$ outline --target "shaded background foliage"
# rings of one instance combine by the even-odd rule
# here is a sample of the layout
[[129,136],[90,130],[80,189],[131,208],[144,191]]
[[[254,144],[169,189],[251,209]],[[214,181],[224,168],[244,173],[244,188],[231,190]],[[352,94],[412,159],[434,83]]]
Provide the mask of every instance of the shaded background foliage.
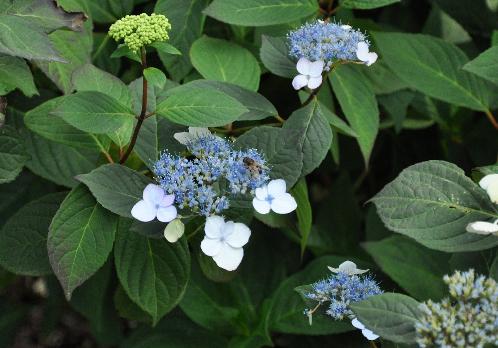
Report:
[[[2,121],[0,149],[0,178],[0,309],[0,346],[35,347],[77,346],[162,347],[220,347],[303,346],[356,347],[369,346],[348,323],[336,323],[319,314],[311,327],[303,313],[304,304],[293,288],[324,277],[327,265],[337,265],[347,258],[374,270],[385,291],[404,292],[418,300],[441,299],[446,291],[441,277],[455,269],[476,268],[480,273],[497,275],[496,248],[481,251],[449,253],[428,248],[407,237],[387,230],[369,200],[409,165],[432,159],[450,161],[470,173],[473,168],[497,163],[498,135],[487,117],[497,107],[496,70],[486,70],[497,57],[496,48],[471,66],[465,64],[498,42],[498,2],[490,0],[403,0],[281,1],[303,6],[297,11],[274,12],[262,10],[254,15],[236,16],[232,10],[258,1],[206,0],[58,0],[58,5],[70,12],[84,12],[88,20],[58,12],[44,12],[26,28],[16,27],[20,42],[30,39],[30,50],[13,51],[3,29],[0,33],[0,82]],[[165,240],[155,239],[158,227],[147,228],[115,214],[127,215],[95,186],[106,179],[91,172],[106,162],[102,146],[115,158],[127,143],[126,135],[115,133],[111,141],[78,131],[48,113],[54,109],[68,123],[75,105],[56,97],[78,91],[113,91],[119,100],[132,105],[134,114],[139,112],[141,65],[125,57],[111,57],[118,46],[107,36],[108,26],[124,15],[154,12],[166,15],[172,24],[170,41],[183,55],[168,55],[159,50],[148,55],[148,64],[166,71],[167,81],[149,89],[149,110],[169,111],[164,103],[179,83],[204,92],[219,90],[244,101],[249,110],[229,134],[240,137],[236,144],[257,146],[264,139],[290,140],[301,119],[319,111],[321,123],[315,124],[308,139],[332,138],[332,142],[299,149],[281,158],[282,167],[275,168],[288,182],[297,183],[292,192],[300,204],[296,217],[258,216],[251,223],[253,233],[240,269],[235,275],[224,272],[184,240],[173,248]],[[370,69],[342,67],[321,90],[309,109],[299,109],[307,93],[293,91],[289,78],[296,74],[282,38],[291,29],[315,16],[327,16],[367,31],[381,59]],[[64,291],[52,270],[67,249],[55,232],[47,239],[52,253],[46,254],[47,231],[69,189],[71,193],[63,203],[76,209],[92,207],[102,216],[78,217],[74,229],[84,223],[107,227],[94,256],[98,271],[82,267],[76,279],[60,277]],[[140,170],[163,149],[181,151],[171,136],[184,127],[161,117],[147,119],[128,167]],[[165,281],[168,296],[148,292],[158,284],[135,277],[150,266]],[[6,0],[0,4],[0,24],[14,13],[37,11],[37,7],[16,7]],[[132,185],[138,198],[147,178],[125,173],[122,186]],[[290,117],[294,117],[280,129],[245,128],[274,123],[267,116]],[[199,229],[199,220],[187,222],[187,236]],[[206,81],[201,78],[234,83],[247,90]],[[118,77],[131,87],[120,90],[121,85],[101,70]],[[156,267],[146,250],[163,263]],[[264,98],[247,96],[248,91],[258,91]],[[217,54],[225,64],[212,64]],[[124,174],[113,166],[114,178]],[[427,34],[422,37],[391,32]],[[378,136],[375,118],[377,107],[379,118]],[[49,6],[49,0],[31,2]],[[427,72],[421,62],[434,68]],[[384,341],[383,348],[396,346]],[[317,161],[312,155],[322,151]]]

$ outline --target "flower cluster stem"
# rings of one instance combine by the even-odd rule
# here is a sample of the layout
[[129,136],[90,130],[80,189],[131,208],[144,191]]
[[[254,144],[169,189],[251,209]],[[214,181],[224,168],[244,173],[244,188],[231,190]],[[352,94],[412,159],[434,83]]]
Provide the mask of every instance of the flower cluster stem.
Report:
[[120,158],[119,163],[121,164],[125,163],[132,151],[136,143],[138,136],[140,130],[143,123],[147,116],[146,111],[147,111],[148,89],[147,81],[143,73],[143,72],[147,67],[146,56],[146,52],[144,47],[142,47],[141,50],[142,75],[143,82],[142,87],[142,105],[140,115],[138,116],[138,120],[136,125],[134,129],[130,144],[127,149],[123,156]]

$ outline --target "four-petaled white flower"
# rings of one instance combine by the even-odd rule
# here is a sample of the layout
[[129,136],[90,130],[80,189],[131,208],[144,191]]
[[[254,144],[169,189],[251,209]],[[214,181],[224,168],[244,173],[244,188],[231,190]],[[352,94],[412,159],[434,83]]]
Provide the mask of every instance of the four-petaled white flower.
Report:
[[297,206],[295,199],[290,194],[286,192],[286,182],[282,179],[278,179],[274,180],[271,180],[268,184],[255,189],[255,196],[252,202],[255,210],[261,214],[267,214],[271,210],[278,214],[286,214],[295,210]]
[[296,91],[306,86],[311,89],[315,89],[321,85],[322,81],[322,73],[324,66],[324,62],[319,60],[319,61],[312,62],[305,58],[300,58],[296,66],[297,69],[300,74],[293,78],[292,85]]
[[378,55],[374,52],[369,52],[369,47],[367,43],[365,42],[359,42],[357,45],[357,49],[356,54],[358,59],[363,62],[368,66],[369,66],[376,62]]
[[162,222],[169,222],[176,218],[177,214],[177,210],[173,205],[175,197],[174,195],[166,195],[164,191],[159,185],[150,184],[145,187],[143,194],[143,200],[141,200],[134,205],[131,211],[131,215],[136,219],[143,222],[149,222],[153,220],[157,217],[158,220]]
[[223,218],[219,216],[211,216],[206,219],[205,232],[205,236],[201,244],[201,250],[208,256],[212,257],[218,266],[228,271],[233,271],[238,267],[242,260],[244,254],[243,247],[248,241],[251,234],[250,229],[242,223],[236,223],[232,221],[225,222]]
[[174,134],[173,137],[179,142],[184,145],[186,145],[190,142],[198,138],[202,137],[211,136],[212,134],[209,130],[208,128],[198,127],[189,127],[187,132],[179,132]]
[[472,233],[474,233],[484,235],[494,234],[498,236],[498,218],[494,223],[485,221],[476,221],[468,224],[466,228],[467,232]]
[[498,174],[489,174],[485,176],[479,181],[479,185],[486,191],[489,196],[490,199],[493,203],[498,204]]
[[338,268],[334,268],[329,266],[328,267],[329,270],[334,273],[344,273],[351,276],[352,275],[356,275],[365,273],[369,271],[368,269],[364,270],[360,269],[358,269],[355,263],[351,261],[348,260],[340,264]]
[[351,322],[352,325],[356,328],[361,330],[364,337],[371,341],[376,339],[380,337],[374,333],[370,330],[365,327],[357,318],[354,318]]

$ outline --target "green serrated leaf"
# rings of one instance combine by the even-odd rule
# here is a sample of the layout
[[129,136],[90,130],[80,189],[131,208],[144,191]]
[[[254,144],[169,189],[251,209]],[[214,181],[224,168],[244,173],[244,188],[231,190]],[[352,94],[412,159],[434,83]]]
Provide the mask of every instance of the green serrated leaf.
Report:
[[382,33],[378,32],[373,35],[381,54],[391,68],[398,76],[412,87],[429,96],[457,105],[480,111],[486,111],[492,107],[492,101],[496,92],[492,85],[478,77],[460,69],[469,60],[464,52],[454,45],[434,37],[418,34],[392,33]]
[[159,53],[175,55],[182,55],[182,54],[177,48],[172,45],[165,42],[159,41],[151,44],[151,46],[155,48]]
[[131,93],[127,86],[118,78],[98,68],[91,64],[85,64],[73,72],[72,77],[72,83],[74,87],[78,92],[85,91],[91,91],[100,92],[109,96],[110,97],[115,99],[125,106],[131,107],[132,103],[132,98]]
[[[83,32],[75,32],[64,30],[57,30],[49,35],[51,41],[59,52],[64,61],[60,62],[56,61],[52,62],[40,61],[35,62],[40,68],[56,85],[64,94],[70,94],[74,89],[72,82],[72,75],[74,71],[85,64],[90,62],[91,58],[92,44],[93,46],[91,31],[87,29]],[[73,44],[78,41],[77,45]]]
[[306,106],[295,111],[285,122],[282,129],[292,131],[294,134],[293,142],[302,154],[302,164],[301,175],[304,176],[310,173],[319,166],[329,151],[332,140],[332,132],[328,123],[322,115],[322,110],[317,101],[314,100]]
[[248,112],[244,113],[238,117],[237,121],[248,121],[261,120],[272,116],[276,116],[278,113],[274,106],[266,98],[260,94],[230,83],[200,79],[182,85],[168,91],[168,94],[173,94],[184,89],[196,88],[203,91],[208,88],[222,92],[235,99],[247,108]]
[[0,55],[0,95],[4,95],[17,88],[21,90],[26,96],[30,97],[38,93],[37,89],[34,83],[32,74],[28,66],[24,60],[19,58],[4,55]]
[[51,113],[60,117],[73,126],[83,131],[93,133],[110,133],[115,131],[128,124],[132,124],[134,120],[134,116],[130,108],[123,105],[116,100],[101,92],[87,91],[83,91],[65,97]]
[[301,178],[294,187],[291,192],[297,203],[297,207],[296,212],[298,220],[298,228],[301,235],[301,256],[303,255],[306,247],[309,235],[311,233],[312,221],[312,213],[311,206],[308,195],[308,189],[305,178]]
[[154,9],[155,13],[167,15],[172,27],[169,33],[171,45],[177,48],[182,54],[181,56],[161,53],[161,51],[158,52],[161,60],[175,81],[181,80],[189,73],[192,68],[189,55],[189,51],[194,41],[201,36],[204,27],[205,17],[202,11],[208,4],[208,0],[158,0]]
[[159,104],[156,112],[159,116],[164,117],[173,122],[187,126],[208,127],[223,126],[236,120],[244,113],[249,112],[243,105],[233,98],[222,92],[210,89],[206,89],[201,93],[195,88],[178,92],[173,94]]
[[463,70],[465,70],[475,74],[495,84],[498,84],[498,46],[490,48],[482,53],[477,57],[463,66]]
[[274,37],[263,35],[262,38],[262,43],[260,51],[260,57],[262,62],[267,69],[274,74],[283,77],[292,78],[298,74],[295,63],[288,57],[288,47],[286,43],[286,39],[283,37]]
[[377,296],[373,296],[363,301],[351,304],[351,308],[356,315],[359,321],[366,327],[382,337],[388,340],[398,343],[415,343],[415,325],[422,314],[418,308],[420,304],[412,298],[403,294],[391,293],[386,293]]
[[176,243],[172,244],[163,239],[150,239],[129,231],[129,222],[121,220],[117,235],[114,255],[117,273],[121,284],[129,297],[152,317],[153,326],[168,312],[178,304],[184,294],[190,274],[190,257],[187,243],[185,238],[181,239]]
[[370,84],[364,79],[360,69],[365,67],[351,66],[344,65],[338,68],[333,72],[330,78],[334,92],[349,123],[357,135],[357,139],[367,167],[378,131],[379,125],[379,111],[374,93]]
[[5,126],[0,129],[0,184],[12,181],[18,176],[26,162],[29,160],[29,156],[21,139],[13,127]]
[[0,265],[12,273],[31,276],[37,276],[51,274],[51,269],[46,248],[48,228],[54,216],[66,194],[65,192],[60,192],[47,195],[40,198],[25,205],[20,209],[8,220],[0,231]]
[[312,0],[267,0],[263,2],[259,0],[246,0],[242,2],[237,0],[214,0],[204,11],[204,13],[218,20],[226,23],[244,26],[265,26],[285,23],[310,16],[314,14],[319,10],[318,3]]
[[66,298],[70,300],[72,292],[98,270],[106,261],[113,245],[117,224],[117,218],[99,205],[90,192],[84,185],[78,185],[65,198],[50,224],[47,244],[50,263],[52,268],[63,288]]
[[257,91],[259,87],[260,71],[259,65],[255,57],[246,49],[234,43],[224,40],[203,36],[192,44],[190,55],[192,63],[199,73],[206,79],[231,83],[253,91]]
[[141,200],[144,188],[151,182],[151,180],[135,171],[122,165],[116,164],[106,164],[98,168],[87,174],[80,175],[76,178],[86,185],[100,204],[105,208],[118,215],[131,218],[131,210],[134,204]]
[[444,297],[447,292],[447,288],[442,279],[444,275],[450,273],[449,260],[449,255],[425,248],[416,242],[403,236],[392,236],[377,242],[369,242],[362,244],[366,250],[374,259],[381,269],[412,296],[420,300],[428,300],[426,299],[438,300]]
[[59,104],[63,99],[63,97],[59,97],[57,98],[51,99],[39,105],[25,114],[24,118],[24,122],[27,128],[37,134],[49,140],[70,146],[84,148],[99,149],[98,145],[95,140],[95,137],[72,126],[58,116],[51,114],[52,110],[56,109]]
[[400,2],[402,0],[345,0],[340,4],[346,8],[355,9],[372,9],[387,6],[396,3]]
[[429,248],[449,252],[456,252],[482,250],[498,245],[498,239],[494,236],[480,235],[466,232],[466,225],[471,222],[498,218],[498,213],[486,193],[470,179],[466,177],[464,171],[453,164],[442,161],[427,161],[406,168],[394,181],[389,184],[371,200],[376,205],[379,215],[386,226],[393,231],[409,236]]
[[149,67],[149,68],[144,69],[143,73],[147,81],[154,86],[161,89],[163,88],[167,80],[165,75],[162,71],[158,69],[153,67]]

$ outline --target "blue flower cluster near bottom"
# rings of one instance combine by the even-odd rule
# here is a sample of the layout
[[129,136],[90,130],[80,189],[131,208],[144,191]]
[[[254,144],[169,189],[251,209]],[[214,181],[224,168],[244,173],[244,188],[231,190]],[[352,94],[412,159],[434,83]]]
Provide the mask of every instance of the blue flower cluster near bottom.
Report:
[[[377,295],[383,293],[375,280],[371,276],[348,275],[344,273],[338,273],[332,275],[328,278],[312,284],[312,291],[305,295],[309,299],[317,301],[321,304],[330,302],[329,307],[326,313],[333,318],[337,320],[355,316],[349,307],[351,303],[364,300],[371,296]],[[307,310],[305,314],[309,313]]]
[[[175,204],[181,209],[188,208],[194,213],[205,216],[217,215],[229,207],[230,197],[240,194],[252,193],[257,188],[265,184],[269,179],[268,169],[264,158],[256,149],[240,150],[234,149],[233,143],[223,138],[212,135],[203,135],[189,141],[186,146],[192,156],[186,158],[178,155],[173,155],[166,151],[161,154],[160,159],[154,164],[154,174],[161,187],[169,194],[175,194]],[[249,164],[253,164],[252,168]]]

